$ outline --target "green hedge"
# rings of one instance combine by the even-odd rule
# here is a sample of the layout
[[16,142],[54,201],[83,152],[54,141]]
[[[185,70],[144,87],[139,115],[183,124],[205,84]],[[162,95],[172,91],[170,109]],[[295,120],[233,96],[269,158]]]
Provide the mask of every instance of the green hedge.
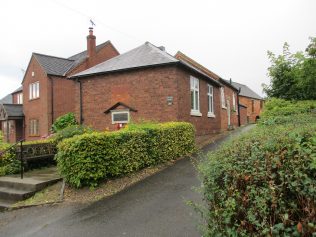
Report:
[[204,236],[316,236],[316,115],[310,114],[278,117],[283,121],[279,123],[263,123],[249,133],[227,143],[214,153],[208,155],[208,159],[200,164],[199,168],[203,182],[202,191],[208,208],[202,212],[207,224]]
[[160,163],[186,155],[194,151],[195,147],[195,134],[194,127],[188,123],[179,122],[179,123],[172,122],[147,126],[132,126],[120,131],[114,132],[95,133],[86,134],[63,140],[58,146],[58,153],[56,156],[58,168],[61,173],[69,184],[75,187],[90,186],[95,186],[102,180],[112,177],[124,175],[154,164]]
[[20,163],[18,159],[15,158],[16,155],[15,150],[13,147],[11,150],[9,150],[10,146],[10,144],[2,143],[0,143],[0,176],[11,174],[15,174],[15,173],[19,172]]

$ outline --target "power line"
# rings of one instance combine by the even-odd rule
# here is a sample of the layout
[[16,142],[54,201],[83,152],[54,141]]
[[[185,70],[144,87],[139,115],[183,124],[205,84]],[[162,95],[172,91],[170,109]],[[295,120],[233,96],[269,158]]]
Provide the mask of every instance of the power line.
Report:
[[59,6],[69,10],[77,14],[85,17],[90,23],[91,19],[98,21],[97,22],[97,24],[100,24],[109,29],[116,32],[121,34],[134,40],[136,40],[140,42],[144,41],[140,39],[135,36],[119,30],[101,21],[99,18],[90,16],[83,12],[68,6],[56,0],[50,0],[54,3]]

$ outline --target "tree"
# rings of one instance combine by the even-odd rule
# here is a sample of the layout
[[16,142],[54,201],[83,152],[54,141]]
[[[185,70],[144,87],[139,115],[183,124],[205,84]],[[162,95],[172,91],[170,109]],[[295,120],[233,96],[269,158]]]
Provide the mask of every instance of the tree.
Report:
[[268,74],[271,79],[270,85],[263,85],[263,89],[266,93],[268,97],[275,97],[285,99],[305,100],[310,99],[316,99],[316,38],[310,38],[311,42],[306,49],[306,53],[300,52],[293,54],[290,52],[288,43],[284,43],[283,48],[283,54],[276,56],[273,52],[268,51],[268,56],[272,65],[268,69]]

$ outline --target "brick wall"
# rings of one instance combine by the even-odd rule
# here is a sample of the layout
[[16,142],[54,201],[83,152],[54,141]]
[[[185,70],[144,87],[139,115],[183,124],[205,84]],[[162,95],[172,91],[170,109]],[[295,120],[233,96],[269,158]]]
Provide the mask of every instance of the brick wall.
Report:
[[259,116],[260,116],[262,110],[261,105],[261,100],[250,98],[242,96],[240,96],[240,104],[241,104],[247,107],[247,117],[249,118],[249,122],[252,123],[253,123],[256,121],[256,117]]
[[[190,86],[190,73],[174,66],[165,66],[165,67],[142,69],[131,71],[91,77],[82,80],[83,105],[82,108],[83,112],[84,124],[92,127],[98,130],[103,131],[107,129],[111,130],[115,130],[116,126],[112,124],[111,117],[111,113],[104,114],[105,111],[118,102],[122,102],[131,107],[137,110],[137,112],[131,112],[131,119],[136,122],[142,120],[146,120],[162,122],[171,121],[185,121],[190,122],[196,127],[198,135],[215,133],[220,131],[219,94],[219,89],[214,86],[214,96],[215,118],[211,118],[207,117],[208,108],[207,107],[207,82],[200,78],[200,105],[202,117],[190,116],[191,107]],[[76,95],[76,115],[79,120],[79,87],[77,84]],[[167,97],[173,97],[173,104],[168,106]]]
[[240,124],[242,125],[246,125],[248,123],[247,116],[247,108],[240,106]]
[[[51,113],[48,99],[50,95],[50,85],[49,80],[46,74],[41,67],[35,58],[36,57],[32,57],[27,70],[25,76],[23,83],[23,94],[24,92],[23,100],[24,98],[23,105],[23,110],[25,117],[25,136],[26,140],[36,140],[41,137],[49,134],[50,127],[50,123],[48,114]],[[31,100],[29,98],[29,84],[39,81],[40,93],[39,98]],[[39,136],[30,136],[29,130],[30,128],[30,120],[35,119],[39,120]],[[34,76],[32,76],[32,72],[34,72]]]
[[[236,128],[237,126],[238,128],[238,122],[237,103],[237,92],[231,88],[227,86],[224,86],[224,91],[226,108],[222,108],[222,105],[221,108],[221,130],[224,131],[228,129],[228,105],[227,101],[229,101],[230,113],[230,125],[231,125]],[[233,104],[233,97],[235,97],[235,109],[234,111]],[[221,99],[221,97],[219,94],[219,98]]]

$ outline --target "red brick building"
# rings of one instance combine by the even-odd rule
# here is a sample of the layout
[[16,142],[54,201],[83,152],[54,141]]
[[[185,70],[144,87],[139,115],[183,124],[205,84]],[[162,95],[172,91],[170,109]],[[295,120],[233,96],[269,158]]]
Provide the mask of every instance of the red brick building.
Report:
[[236,82],[232,82],[232,86],[233,85],[240,90],[239,97],[239,104],[244,106],[242,107],[246,107],[246,111],[247,116],[246,121],[247,119],[247,123],[255,123],[260,117],[260,115],[262,111],[264,103],[264,99],[252,90],[246,85],[241,84]]
[[238,89],[236,88],[230,83],[197,62],[183,53],[178,51],[175,57],[180,60],[182,60],[188,63],[197,68],[212,78],[220,82],[222,85],[220,89],[220,103],[221,103],[219,112],[221,115],[221,130],[223,131],[228,129],[232,129],[239,126],[238,119],[238,96],[237,98],[238,93]]
[[66,78],[71,75],[87,69],[101,62],[103,62],[115,56],[120,55],[110,41],[104,43],[96,46],[96,38],[93,34],[92,28],[90,28],[87,38],[87,50],[68,58],[63,58],[35,53],[33,53],[31,58],[22,83],[24,95],[24,103],[23,107],[25,126],[25,136],[26,140],[35,140],[50,135],[51,126],[57,117],[69,112],[74,112],[75,108],[75,82]]
[[197,68],[183,60],[180,60],[166,53],[163,47],[157,47],[147,42],[146,43],[126,53],[120,55],[87,70],[72,76],[71,79],[78,81],[78,85],[76,91],[76,113],[79,120],[84,124],[95,128],[101,131],[108,129],[112,130],[116,129],[118,123],[126,123],[130,121],[135,121],[146,120],[163,122],[168,121],[186,121],[192,123],[196,128],[198,135],[217,133],[222,130],[221,125],[222,114],[221,112],[220,89],[222,84]]
[[22,86],[4,98],[0,102],[0,129],[3,133],[4,141],[9,142],[15,142],[20,140],[24,137],[23,120],[24,122],[23,107],[22,108],[23,101],[23,97]]

